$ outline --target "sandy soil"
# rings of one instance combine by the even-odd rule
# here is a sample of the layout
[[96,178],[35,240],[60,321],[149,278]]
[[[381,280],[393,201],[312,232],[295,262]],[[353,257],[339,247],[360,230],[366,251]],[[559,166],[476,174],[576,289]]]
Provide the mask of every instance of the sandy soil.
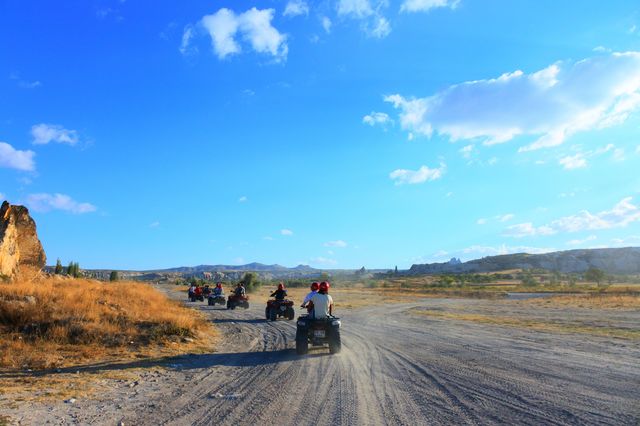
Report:
[[[541,312],[535,305],[516,302],[476,300],[426,299],[413,302],[340,311],[343,322],[343,352],[332,356],[325,350],[299,358],[294,351],[295,321],[278,320],[274,323],[265,321],[263,304],[255,304],[248,310],[229,311],[196,304],[220,329],[224,340],[215,353],[159,360],[97,365],[82,368],[80,374],[101,377],[101,391],[90,398],[79,397],[73,402],[58,401],[19,403],[7,395],[0,396],[0,417],[9,416],[15,424],[140,424],[195,425],[278,424],[286,425],[387,424],[638,424],[640,420],[640,341],[575,333],[559,333],[418,314],[419,310],[490,313],[502,309],[512,315],[523,312],[533,316],[586,317],[590,312],[567,308]],[[611,317],[627,326],[640,325],[640,311],[617,312]],[[135,372],[136,380],[105,380],[105,372]],[[0,380],[16,379],[6,374]]]

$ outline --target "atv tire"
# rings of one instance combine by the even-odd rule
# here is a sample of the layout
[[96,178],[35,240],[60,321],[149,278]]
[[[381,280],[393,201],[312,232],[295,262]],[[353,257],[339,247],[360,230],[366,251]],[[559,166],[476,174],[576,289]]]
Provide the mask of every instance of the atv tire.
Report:
[[275,309],[271,309],[269,315],[271,321],[276,321],[277,319],[277,313]]
[[340,352],[341,350],[341,340],[340,331],[338,330],[333,330],[330,332],[329,339],[329,351],[331,354],[335,354]]
[[287,310],[286,316],[287,320],[291,320],[294,319],[295,315],[295,312],[293,308],[289,307]]
[[267,308],[265,308],[265,316],[266,320],[269,320],[270,318],[270,310],[267,306]]
[[296,353],[299,355],[304,355],[308,353],[308,341],[305,337],[305,339],[296,339]]

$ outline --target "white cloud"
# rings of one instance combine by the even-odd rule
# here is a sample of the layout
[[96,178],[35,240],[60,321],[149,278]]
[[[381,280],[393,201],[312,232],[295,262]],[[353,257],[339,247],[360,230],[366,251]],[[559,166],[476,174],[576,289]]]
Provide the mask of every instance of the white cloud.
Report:
[[292,231],[288,229],[283,229],[280,231],[281,235],[288,236],[289,236],[293,235],[293,231]]
[[371,0],[338,0],[337,11],[339,16],[358,20],[362,21],[362,29],[368,36],[378,38],[385,38],[391,31],[391,27],[388,20],[381,14],[380,10],[388,4],[386,0],[380,0],[373,6]]
[[636,153],[639,154],[640,154],[640,145],[638,145],[635,150]]
[[350,16],[357,18],[364,18],[369,16],[375,13],[369,1],[370,0],[339,0],[337,5],[339,15]]
[[565,169],[570,170],[579,168],[583,168],[587,166],[587,162],[582,153],[578,153],[571,156],[565,156],[559,160],[559,164],[563,166]]
[[55,194],[39,193],[37,194],[28,194],[26,203],[31,209],[37,212],[47,212],[53,210],[60,210],[70,212],[76,214],[82,214],[96,211],[96,207],[89,203],[81,203],[77,202],[67,195],[57,193]]
[[35,170],[35,164],[34,159],[35,153],[29,150],[21,151],[14,148],[9,144],[4,142],[0,142],[0,167],[9,168],[26,171],[31,171]]
[[270,236],[266,236],[262,238],[265,240],[270,241],[274,240],[274,238]]
[[0,200],[6,200],[6,198],[5,194],[1,193],[0,194]]
[[574,133],[621,124],[640,104],[640,51],[601,55],[576,62],[557,62],[544,69],[528,74],[518,70],[493,79],[470,81],[455,85],[428,97],[420,98],[405,97],[398,94],[388,95],[384,99],[400,111],[400,121],[404,130],[430,137],[434,132],[447,136],[453,141],[467,139],[482,138],[486,144],[506,142],[520,135],[538,136],[537,140],[519,151],[527,151],[561,144]]
[[391,27],[388,20],[382,16],[377,16],[372,22],[369,27],[368,32],[372,37],[379,38],[383,38],[390,34],[391,30]]
[[156,228],[160,226],[160,222],[159,221],[155,221],[149,224],[150,229],[151,228]]
[[597,239],[597,237],[595,235],[591,235],[583,239],[574,239],[567,242],[566,244],[572,246],[581,245],[587,242]]
[[17,80],[17,83],[20,88],[27,89],[34,89],[39,87],[43,85],[42,84],[39,80],[31,81],[23,80],[18,73],[13,73],[8,77],[12,80]]
[[191,46],[191,41],[195,35],[195,30],[193,26],[189,23],[184,29],[179,50],[181,54],[186,55],[190,53],[194,53],[197,52],[197,48]]
[[600,230],[624,227],[634,222],[640,221],[640,208],[632,203],[632,197],[626,197],[616,204],[611,210],[607,210],[594,214],[584,210],[575,215],[566,216],[555,220],[547,225],[536,227],[531,223],[524,223],[507,227],[504,234],[507,236],[518,237],[542,235],[549,235],[561,232],[567,232],[569,233],[592,230]]
[[479,225],[483,225],[487,223],[487,219],[485,218],[480,218],[475,222]]
[[301,0],[290,0],[287,4],[283,13],[284,16],[289,16],[293,17],[301,15],[309,15],[309,6],[305,1]]
[[459,151],[462,155],[464,158],[469,159],[471,156],[472,152],[474,148],[474,145],[467,145],[462,148]]
[[309,263],[313,264],[328,265],[333,265],[337,264],[337,261],[333,259],[319,256],[320,257],[311,258],[309,262]]
[[341,240],[337,240],[333,241],[330,241],[324,244],[325,247],[333,247],[344,248],[348,246],[348,245],[345,241]]
[[488,165],[491,166],[495,165],[498,161],[498,158],[496,157],[491,157],[487,162]]
[[250,44],[254,51],[271,55],[278,61],[286,59],[288,51],[287,36],[279,32],[271,23],[274,16],[274,9],[259,10],[254,7],[241,14],[236,14],[231,10],[223,8],[213,14],[204,16],[200,23],[211,37],[213,50],[219,58],[223,59],[230,55],[240,53],[242,49],[236,38],[239,32],[242,39]]
[[496,216],[496,219],[501,222],[506,222],[514,218],[515,216],[514,214],[508,213],[509,214],[505,214]]
[[396,185],[409,184],[417,184],[429,181],[433,181],[441,178],[447,168],[442,162],[438,168],[430,168],[424,165],[417,170],[416,171],[404,169],[398,169],[390,173],[389,177],[394,180]]
[[503,234],[505,236],[515,237],[518,238],[528,236],[542,236],[551,235],[556,232],[552,227],[546,226],[534,227],[531,222],[530,222],[508,226]]
[[238,200],[238,202],[243,203],[248,201],[248,197],[244,196],[241,196]]
[[508,246],[503,244],[499,246],[490,246],[474,245],[466,248],[461,251],[462,254],[472,254],[485,256],[494,255],[500,255],[516,253],[523,253],[538,254],[551,252],[557,250],[554,248],[547,248],[524,246]]
[[400,8],[401,12],[419,12],[421,11],[425,12],[431,9],[436,8],[448,7],[452,9],[456,8],[459,3],[459,0],[405,0],[402,4]]
[[362,122],[371,126],[377,125],[381,125],[384,127],[389,124],[392,124],[393,122],[388,114],[379,112],[371,112],[371,113],[363,117]]
[[31,134],[33,138],[33,144],[39,145],[40,144],[47,144],[51,142],[64,143],[71,145],[75,145],[79,140],[78,132],[74,130],[69,130],[59,125],[55,125],[41,123],[31,127]]
[[329,17],[323,16],[321,20],[321,23],[323,28],[328,35],[331,31],[332,26],[332,22]]
[[594,52],[611,52],[611,49],[605,47],[600,45],[601,46],[596,46],[596,47],[592,49]]

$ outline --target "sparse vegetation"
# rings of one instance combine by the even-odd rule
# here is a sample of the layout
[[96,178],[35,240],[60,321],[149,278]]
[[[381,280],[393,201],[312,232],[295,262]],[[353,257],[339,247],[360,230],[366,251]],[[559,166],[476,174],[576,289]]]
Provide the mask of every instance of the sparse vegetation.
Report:
[[71,261],[73,262],[70,262],[67,268],[66,272],[68,276],[76,278],[79,278],[80,274],[80,270],[79,263],[75,262]]
[[182,338],[197,338],[205,328],[210,327],[207,322],[201,322],[195,312],[171,300],[148,285],[130,282],[108,283],[90,280],[57,277],[30,282],[20,281],[9,284],[0,284],[0,368],[45,368],[69,365],[87,360],[94,361],[116,355],[120,358],[178,351]]
[[61,262],[59,258],[58,258],[56,262],[56,267],[55,265],[54,273],[57,275],[61,275],[63,272],[63,267]]

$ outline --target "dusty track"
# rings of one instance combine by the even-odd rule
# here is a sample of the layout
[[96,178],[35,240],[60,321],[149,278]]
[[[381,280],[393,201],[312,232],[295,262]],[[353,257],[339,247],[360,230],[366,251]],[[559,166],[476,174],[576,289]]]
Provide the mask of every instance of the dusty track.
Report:
[[[629,341],[570,335],[562,335],[430,318],[408,313],[411,307],[426,306],[434,309],[450,300],[424,300],[411,305],[394,305],[383,308],[369,308],[343,313],[343,352],[333,357],[324,351],[298,358],[294,351],[295,321],[266,322],[263,318],[263,306],[254,305],[251,309],[231,311],[199,305],[224,333],[225,342],[218,353],[185,357],[161,362],[165,368],[153,368],[145,373],[137,386],[120,385],[98,399],[51,407],[34,407],[22,416],[25,423],[40,423],[44,420],[98,424],[165,424],[169,425],[248,424],[411,424],[638,424],[640,420],[640,345]],[[119,369],[123,366],[96,366],[97,370],[108,368]]]

